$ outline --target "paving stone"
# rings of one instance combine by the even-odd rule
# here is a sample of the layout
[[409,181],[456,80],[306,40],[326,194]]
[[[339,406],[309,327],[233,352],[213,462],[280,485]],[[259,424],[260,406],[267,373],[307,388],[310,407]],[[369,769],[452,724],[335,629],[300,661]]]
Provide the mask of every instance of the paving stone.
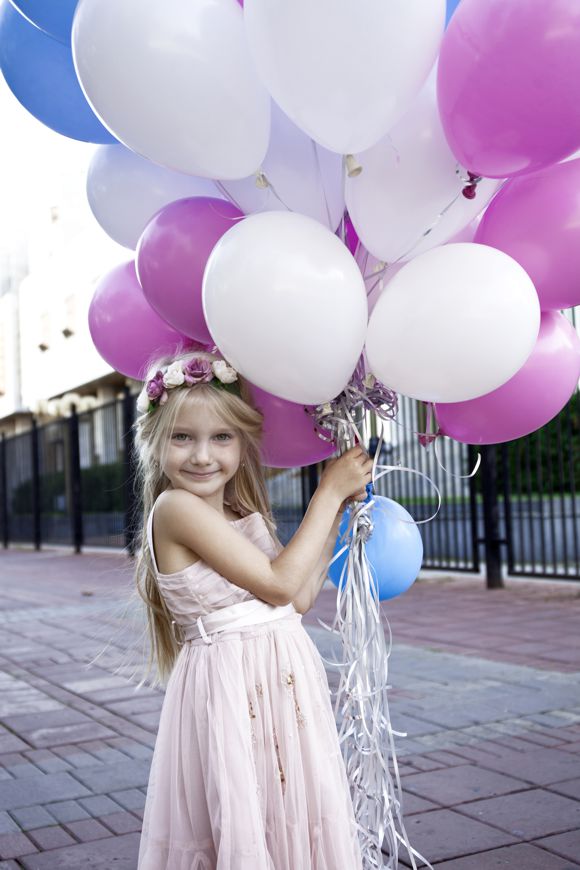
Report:
[[5,731],[0,734],[0,753],[15,752],[27,749],[30,746],[16,735]]
[[41,806],[37,805],[10,810],[10,814],[17,823],[21,830],[26,831],[36,828],[53,825],[54,821],[53,817]]
[[0,835],[8,833],[15,833],[21,830],[20,826],[16,822],[7,812],[0,812]]
[[492,757],[481,762],[483,766],[500,771],[509,771],[510,774],[535,785],[545,785],[574,779],[580,777],[580,757],[559,749],[541,748],[525,753],[511,750],[507,750],[498,757]]
[[548,837],[535,841],[536,844],[569,860],[573,860],[580,861],[580,831],[579,829]]
[[136,789],[123,790],[125,791],[113,792],[110,797],[124,808],[132,811],[143,808],[145,804],[145,797],[142,792]]
[[6,861],[0,861],[0,870],[21,870],[21,865],[11,860]]
[[[414,815],[406,820],[406,830],[412,847],[419,852],[432,863],[456,857],[466,853],[473,853],[517,842],[513,836],[483,823],[469,819],[452,810],[442,809]],[[402,859],[409,859],[403,847],[401,854]]]
[[0,793],[0,809],[16,809],[22,807],[44,804],[54,801],[86,796],[90,794],[88,789],[67,773],[59,773],[57,774],[47,774],[3,783]]
[[104,816],[108,814],[118,812],[120,808],[118,804],[108,796],[104,795],[99,795],[88,798],[79,799],[79,803],[87,810],[91,817],[96,818],[100,816]]
[[65,823],[90,818],[90,814],[75,801],[66,801],[48,804],[46,809],[58,822]]
[[66,832],[62,827],[53,825],[53,826],[41,828],[29,831],[28,835],[32,841],[38,846],[41,851],[46,851],[70,845],[76,844],[77,841]]
[[528,791],[482,800],[457,808],[459,812],[507,831],[521,840],[528,840],[574,829],[580,826],[580,803],[563,796],[541,789],[532,789]]
[[521,791],[527,787],[522,781],[496,772],[483,769],[471,764],[464,765],[411,775],[404,778],[403,783],[404,790],[436,802],[442,806],[450,806],[487,797]]
[[38,776],[40,772],[39,769],[22,755],[17,753],[10,753],[0,757],[0,765],[6,770],[15,778],[24,778],[32,776]]
[[28,855],[38,851],[36,847],[28,838],[24,833],[7,833],[0,836],[0,859],[5,859],[16,858],[24,855]]
[[56,755],[51,750],[45,749],[34,749],[22,754],[37,766],[36,767],[46,773],[55,773],[70,770],[72,766]]
[[121,811],[116,813],[103,816],[100,818],[100,822],[109,828],[116,834],[123,834],[141,830],[141,820],[137,818],[129,812],[125,811]]
[[134,759],[144,759],[151,760],[153,753],[152,748],[127,737],[116,737],[108,740],[107,743],[115,748],[117,748],[125,754]]
[[80,745],[68,744],[60,746],[55,746],[53,750],[54,754],[73,767],[77,769],[88,768],[93,768],[97,766],[99,762],[93,755],[83,750]]
[[96,820],[91,818],[86,820],[76,821],[65,823],[65,828],[79,840],[82,842],[87,842],[96,840],[110,836],[110,831]]
[[91,720],[83,724],[71,725],[65,727],[41,728],[31,732],[26,735],[28,741],[35,747],[53,747],[73,741],[81,742],[88,740],[115,736],[115,732],[104,726]]
[[147,761],[127,760],[122,763],[110,766],[105,765],[94,769],[85,769],[77,771],[75,775],[83,784],[95,794],[101,794],[119,790],[147,785],[150,765]]
[[580,865],[572,864],[533,845],[525,844],[520,844],[444,862],[437,864],[436,870],[498,870],[498,868],[507,868],[507,870],[546,870],[577,870]]
[[140,837],[139,833],[131,833],[123,836],[110,837],[98,840],[98,845],[93,843],[86,843],[55,850],[38,855],[32,859],[26,858],[20,859],[23,870],[79,870],[89,868],[96,870],[136,870]]
[[35,713],[23,715],[14,715],[9,717],[4,720],[10,728],[19,733],[24,733],[35,731],[41,723],[44,727],[54,727],[89,722],[88,717],[71,708],[65,707],[59,704],[57,709],[42,712],[42,715]]

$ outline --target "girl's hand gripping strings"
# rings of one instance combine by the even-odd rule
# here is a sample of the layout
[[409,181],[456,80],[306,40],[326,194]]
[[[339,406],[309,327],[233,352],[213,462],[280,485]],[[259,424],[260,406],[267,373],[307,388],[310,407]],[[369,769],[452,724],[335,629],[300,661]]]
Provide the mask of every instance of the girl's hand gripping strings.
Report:
[[[330,486],[340,493],[349,492],[342,499],[343,508],[348,501],[364,500],[367,496],[366,485],[371,482],[371,475],[373,462],[361,447],[356,446],[346,452],[338,459],[331,460],[327,463],[321,479],[320,486]],[[352,492],[352,486],[359,486],[356,492]],[[360,480],[365,481],[361,486]]]
[[342,504],[346,499],[361,496],[371,479],[372,461],[360,447],[354,447],[327,467],[298,529],[286,547],[272,560],[203,499],[184,489],[166,490],[159,498],[154,517],[154,535],[158,541],[161,537],[169,544],[191,553],[192,560],[200,559],[230,581],[272,605],[284,605],[293,602],[300,612],[305,612],[313,602],[324,580],[320,575],[330,558],[337,534]]

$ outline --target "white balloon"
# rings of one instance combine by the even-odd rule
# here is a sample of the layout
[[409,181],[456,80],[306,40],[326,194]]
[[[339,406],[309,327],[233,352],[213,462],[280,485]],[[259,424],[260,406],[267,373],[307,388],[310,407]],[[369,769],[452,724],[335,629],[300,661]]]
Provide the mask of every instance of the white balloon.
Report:
[[166,205],[179,199],[197,196],[205,196],[219,199],[223,197],[213,181],[172,171],[151,162],[120,145],[101,145],[95,152],[89,167],[87,178],[87,196],[92,213],[105,232],[115,241],[128,248],[135,249],[145,227],[156,212]]
[[203,284],[204,313],[213,339],[229,362],[253,383],[267,391],[290,401],[315,405],[333,398],[343,390],[354,370],[363,348],[367,321],[367,305],[363,278],[351,254],[332,232],[313,219],[293,213],[276,211],[253,215],[233,226],[216,245],[206,267]]
[[466,173],[459,168],[445,137],[439,115],[436,98],[436,77],[433,72],[410,109],[392,130],[372,148],[356,156],[363,170],[357,177],[346,179],[346,199],[350,217],[362,243],[375,256],[388,262],[412,258],[449,240],[483,210],[502,182],[484,179],[479,183],[473,200],[466,199],[461,192],[465,185]]
[[533,349],[539,332],[540,318],[539,300],[531,279],[520,265],[506,254],[494,248],[472,243],[457,243],[432,249],[405,265],[388,283],[375,306],[369,322],[366,351],[371,370],[378,379],[394,390],[420,400],[434,402],[458,402],[474,398],[492,391],[510,379],[523,365]]
[[342,163],[341,157],[315,143],[288,118],[274,102],[272,108],[272,122],[269,148],[261,168],[268,183],[267,187],[259,186],[260,179],[255,175],[236,181],[223,181],[222,185],[236,205],[246,214],[275,210],[291,210],[311,217],[335,231],[343,216],[345,206]]
[[263,160],[268,145],[270,100],[254,69],[245,38],[242,12],[236,0],[80,0],[74,19],[72,37],[73,55],[77,74],[88,101],[101,120],[116,137],[131,149],[155,162],[181,172],[213,178],[242,178],[256,170]]
[[275,100],[295,123],[326,148],[344,154],[365,150],[377,142],[401,116],[425,80],[437,56],[445,22],[445,0],[320,0],[244,0],[244,15],[249,43],[262,78]]

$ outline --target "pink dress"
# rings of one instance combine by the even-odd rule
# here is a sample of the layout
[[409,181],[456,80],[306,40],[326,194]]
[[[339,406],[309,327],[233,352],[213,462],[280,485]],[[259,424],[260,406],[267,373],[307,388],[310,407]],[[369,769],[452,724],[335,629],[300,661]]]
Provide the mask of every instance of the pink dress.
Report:
[[[183,644],[167,685],[151,767],[139,853],[138,870],[361,870],[362,864],[353,808],[336,730],[323,663],[292,605],[279,609],[263,603],[200,561],[175,574],[157,574],[159,588],[173,617],[193,638]],[[273,559],[277,549],[261,514],[252,514],[232,524]],[[218,619],[227,622],[231,613],[231,626],[216,634],[204,627]],[[239,611],[250,610],[240,622],[251,622],[254,607],[260,623],[240,626]],[[151,513],[148,526],[149,541],[154,560]]]

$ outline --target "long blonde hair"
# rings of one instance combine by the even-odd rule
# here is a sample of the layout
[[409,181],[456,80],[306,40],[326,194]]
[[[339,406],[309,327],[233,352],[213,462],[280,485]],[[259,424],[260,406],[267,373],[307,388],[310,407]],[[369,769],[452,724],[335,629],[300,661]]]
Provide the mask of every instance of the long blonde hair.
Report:
[[[147,521],[156,499],[170,484],[162,469],[163,456],[180,410],[187,404],[198,406],[201,414],[207,407],[239,433],[242,441],[242,460],[233,478],[226,487],[225,499],[242,516],[255,512],[262,514],[274,538],[275,530],[260,454],[263,417],[252,405],[247,385],[239,378],[240,396],[204,383],[188,388],[170,389],[166,403],[152,412],[139,415],[134,423],[136,486],[141,497],[143,512],[135,570],[136,589],[146,606],[149,641],[149,658],[143,683],[156,665],[157,677],[151,684],[155,686],[167,682],[180,648],[172,617],[159,590],[147,534]],[[210,355],[190,352],[156,361],[151,368],[149,378],[162,366],[177,360]]]

